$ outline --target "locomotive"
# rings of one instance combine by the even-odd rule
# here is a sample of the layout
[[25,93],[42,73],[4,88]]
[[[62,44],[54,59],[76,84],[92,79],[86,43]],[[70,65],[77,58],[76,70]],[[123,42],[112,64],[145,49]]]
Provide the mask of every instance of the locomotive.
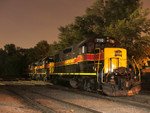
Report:
[[127,60],[127,50],[123,48],[120,47],[120,45],[114,38],[110,37],[96,37],[94,38],[90,38],[83,41],[77,44],[74,44],[70,47],[68,47],[63,50],[58,52],[53,56],[49,56],[31,65],[29,65],[29,75],[33,78],[46,80],[47,78],[49,79],[54,83],[61,79],[69,81],[70,85],[74,88],[81,88],[88,91],[101,91],[105,94],[109,96],[127,96],[134,95],[138,94],[141,89],[141,77],[140,72],[134,59],[129,63]]

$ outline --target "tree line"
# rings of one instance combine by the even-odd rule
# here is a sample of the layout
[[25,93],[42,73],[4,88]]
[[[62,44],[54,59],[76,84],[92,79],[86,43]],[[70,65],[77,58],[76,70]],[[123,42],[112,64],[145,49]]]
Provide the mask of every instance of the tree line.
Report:
[[64,26],[60,26],[59,29],[60,32],[58,37],[60,41],[49,44],[48,43],[48,42],[44,40],[41,41],[36,44],[35,47],[27,49],[17,47],[13,44],[5,44],[4,49],[0,49],[0,75],[7,76],[11,76],[16,75],[20,76],[25,74],[27,70],[27,66],[33,62],[37,61],[38,60],[47,56],[53,56],[56,52],[81,41],[88,38],[99,36],[109,36],[113,37],[121,43],[121,46],[127,49],[129,59],[133,56],[135,56],[136,60],[138,60],[146,56],[145,50],[147,50],[150,46],[150,21],[147,17],[149,13],[149,9],[143,9],[141,0],[96,0],[92,5],[91,7],[87,8],[85,14],[81,16],[78,16],[75,18],[73,23]]
[[48,55],[49,45],[47,42],[48,41],[41,41],[33,48],[25,49],[18,47],[17,47],[13,44],[6,44],[4,47],[4,49],[0,49],[0,76],[5,77],[20,77],[20,75],[23,76],[27,73],[28,65],[32,63],[33,62],[37,61],[39,59],[44,57]]

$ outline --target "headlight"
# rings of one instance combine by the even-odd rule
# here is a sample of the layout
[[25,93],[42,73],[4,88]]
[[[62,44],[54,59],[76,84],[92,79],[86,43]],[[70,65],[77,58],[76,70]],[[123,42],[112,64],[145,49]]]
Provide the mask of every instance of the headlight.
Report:
[[134,80],[135,79],[138,77],[134,76]]

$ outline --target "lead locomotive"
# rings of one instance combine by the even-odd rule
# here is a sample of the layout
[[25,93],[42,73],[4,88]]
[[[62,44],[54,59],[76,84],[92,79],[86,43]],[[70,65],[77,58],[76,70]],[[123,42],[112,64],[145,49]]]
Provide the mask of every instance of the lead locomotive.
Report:
[[141,77],[140,72],[137,66],[135,61],[133,61],[130,65],[127,61],[127,50],[119,47],[119,43],[113,38],[109,37],[98,37],[96,38],[91,38],[83,41],[78,44],[75,44],[57,53],[52,57],[48,57],[40,60],[32,65],[29,66],[30,70],[30,71],[29,75],[33,78],[42,79],[48,78],[55,82],[59,79],[69,80],[71,86],[75,88],[79,87],[84,89],[88,91],[96,91],[94,90],[102,91],[106,94],[110,96],[122,96],[133,95],[138,94],[141,88],[140,84],[141,82]]

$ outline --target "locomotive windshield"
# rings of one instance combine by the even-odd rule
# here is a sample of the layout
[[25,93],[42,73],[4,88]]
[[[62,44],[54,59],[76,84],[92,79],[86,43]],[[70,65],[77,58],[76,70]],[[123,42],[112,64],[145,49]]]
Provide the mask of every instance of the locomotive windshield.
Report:
[[99,43],[106,43],[106,39],[104,38],[98,38],[94,40],[96,41],[94,42]]
[[115,39],[108,37],[105,37],[101,38],[96,38],[95,41],[96,47],[101,47],[99,48],[108,47],[115,47],[119,45],[119,44]]

